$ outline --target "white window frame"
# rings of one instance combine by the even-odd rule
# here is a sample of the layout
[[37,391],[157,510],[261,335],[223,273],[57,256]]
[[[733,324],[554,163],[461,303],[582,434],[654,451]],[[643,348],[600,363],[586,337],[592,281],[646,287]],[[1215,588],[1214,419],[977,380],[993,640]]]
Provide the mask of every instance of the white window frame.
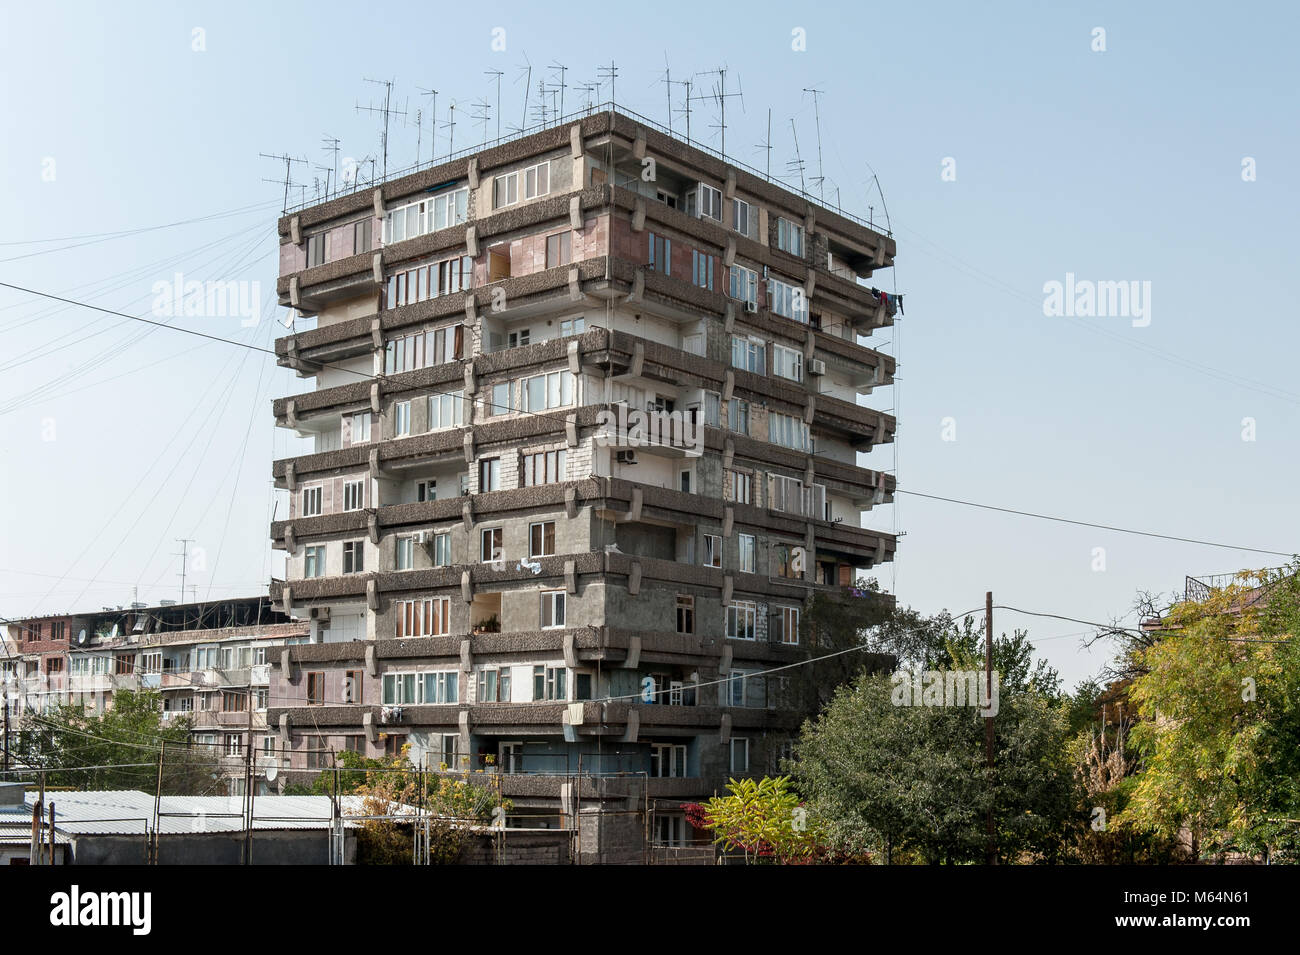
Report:
[[[323,545],[308,545],[304,547],[303,570],[303,579],[314,579],[326,576],[327,558],[327,548]],[[313,566],[313,558],[315,565],[316,573],[309,572]]]
[[[557,552],[557,522],[553,520],[529,523],[529,559],[555,556]],[[534,531],[540,527],[541,530],[542,551],[534,551]],[[546,528],[549,524],[551,531],[551,542],[552,548],[550,552],[545,552]]]
[[703,534],[702,539],[701,567],[722,568],[722,539],[719,535]]
[[797,382],[802,382],[804,378],[804,356],[802,350],[792,348],[779,344],[773,343],[772,347],[773,367],[773,374]]
[[302,487],[300,501],[300,517],[308,517],[321,516],[323,512],[323,484]]
[[726,609],[726,634],[727,638],[754,641],[757,637],[757,606],[754,601],[732,600]]
[[394,402],[394,437],[404,437],[411,435],[411,404],[410,400]]
[[[429,399],[429,431],[435,431],[463,427],[464,399],[463,390],[431,395]],[[448,420],[444,421],[443,409],[448,409]]]
[[756,573],[756,536],[748,534],[739,534],[738,539],[738,571],[748,573]]
[[371,416],[369,412],[351,414],[351,431],[350,444],[355,445],[371,442]]
[[344,574],[365,573],[365,540],[343,541],[342,554],[342,565]]
[[[733,218],[732,229],[737,232],[747,237],[751,235],[750,225],[754,212],[754,206],[747,201],[739,198],[733,198],[732,202],[733,208]],[[744,226],[740,225],[742,217],[744,221]]]
[[[531,376],[521,379],[521,410],[527,413],[569,407],[578,402],[578,387],[576,378],[568,369]],[[535,408],[530,398],[529,383],[540,379],[542,383],[542,404]]]
[[[479,550],[480,556],[479,563],[499,563],[504,561],[504,530],[503,526],[480,528],[480,546]],[[487,544],[489,540],[493,541],[492,545]],[[491,551],[491,556],[485,556]]]
[[802,258],[804,254],[804,230],[803,226],[790,219],[777,216],[777,248],[797,257]]
[[797,646],[799,642],[799,621],[800,607],[784,606],[779,608],[781,617],[781,641],[783,645]]
[[365,479],[358,479],[354,480],[344,480],[343,485],[343,512],[363,510],[365,501]]
[[395,570],[402,571],[414,569],[414,552],[415,538],[410,536],[405,536],[396,538],[395,547]]
[[[522,170],[524,186],[524,200],[530,200],[548,195],[550,191],[549,173],[550,161],[548,160],[528,167]],[[543,179],[547,180],[544,184],[540,181]],[[530,189],[530,177],[532,181]]]
[[434,535],[433,562],[434,567],[450,566],[452,562],[451,555],[451,536],[449,532],[441,532]]
[[[732,737],[729,746],[729,759],[730,773],[748,773],[750,762],[749,741],[748,737]],[[737,759],[738,743],[741,759]]]
[[731,265],[729,271],[729,286],[728,291],[731,298],[740,301],[757,304],[758,275],[756,271],[737,265]]
[[[541,591],[540,598],[540,629],[561,629],[566,626],[567,616],[567,595],[565,590]],[[551,622],[547,623],[548,615]]]
[[732,336],[731,366],[759,375],[766,375],[766,350],[767,344],[763,339],[752,337]]

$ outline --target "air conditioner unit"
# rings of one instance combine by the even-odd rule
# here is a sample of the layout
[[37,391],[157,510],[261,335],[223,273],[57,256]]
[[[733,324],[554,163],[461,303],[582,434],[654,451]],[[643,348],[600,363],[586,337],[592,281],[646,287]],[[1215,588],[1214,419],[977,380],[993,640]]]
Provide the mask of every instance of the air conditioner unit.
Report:
[[616,452],[616,459],[619,464],[634,465],[637,463],[636,453],[632,450],[620,450]]
[[325,622],[329,621],[330,617],[330,607],[313,607],[310,611],[310,618],[320,621]]
[[758,310],[757,302],[747,300],[745,303],[745,311],[748,313],[756,313]]
[[427,530],[421,530],[416,533],[415,538],[417,544],[423,545],[427,544],[430,538],[430,532]]
[[819,359],[811,359],[808,363],[808,370],[811,375],[824,375],[826,371],[826,366],[824,361]]

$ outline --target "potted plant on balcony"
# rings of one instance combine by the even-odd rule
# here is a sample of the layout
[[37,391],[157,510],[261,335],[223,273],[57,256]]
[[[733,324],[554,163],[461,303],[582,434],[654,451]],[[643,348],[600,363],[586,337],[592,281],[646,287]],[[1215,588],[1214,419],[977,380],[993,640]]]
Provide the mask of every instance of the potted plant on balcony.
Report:
[[472,630],[473,634],[501,633],[501,627],[498,615],[494,614],[474,625]]

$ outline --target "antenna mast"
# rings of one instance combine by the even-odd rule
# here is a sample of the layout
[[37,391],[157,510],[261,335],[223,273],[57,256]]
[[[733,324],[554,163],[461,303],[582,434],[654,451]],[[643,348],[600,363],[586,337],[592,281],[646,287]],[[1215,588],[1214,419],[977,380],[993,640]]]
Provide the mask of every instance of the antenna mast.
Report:
[[788,173],[798,172],[800,181],[800,192],[805,193],[804,168],[804,162],[801,157],[798,144],[797,131],[793,116],[790,121],[793,135],[796,158],[787,162],[787,169]]
[[501,138],[501,79],[504,74],[501,70],[487,70],[484,75],[495,76],[496,88],[496,139],[499,144]]
[[368,78],[363,78],[365,82],[383,86],[385,90],[384,104],[382,109],[373,106],[361,107],[358,103],[355,110],[383,114],[384,121],[381,139],[382,155],[382,178],[387,179],[387,164],[389,133],[389,122],[392,115],[406,116],[406,110],[396,110],[391,107],[391,95],[395,80],[376,80]]
[[287,153],[282,155],[259,153],[259,157],[285,162],[285,175],[283,180],[273,179],[263,179],[264,182],[283,185],[284,193],[282,213],[287,211],[289,192],[292,185],[291,174],[291,164],[296,163],[306,165],[308,160],[290,157]]
[[823,91],[813,88],[807,88],[802,91],[813,94],[817,139],[818,174],[814,181],[818,187],[819,197],[824,203],[824,194],[823,190],[824,178],[822,155],[822,146],[820,132],[819,105],[819,96]]
[[182,570],[180,574],[182,580],[180,602],[185,604],[185,597],[186,563],[188,552],[188,544],[193,542],[193,539],[176,539],[177,542],[182,544],[182,549],[180,553],[173,556],[180,556],[182,560]]

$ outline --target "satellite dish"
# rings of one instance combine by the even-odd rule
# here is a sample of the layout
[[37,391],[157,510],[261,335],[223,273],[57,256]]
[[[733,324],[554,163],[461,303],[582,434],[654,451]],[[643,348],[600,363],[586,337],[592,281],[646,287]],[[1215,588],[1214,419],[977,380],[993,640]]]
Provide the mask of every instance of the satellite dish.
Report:
[[273,782],[278,778],[278,768],[274,762],[267,766],[266,773],[266,778],[268,783]]
[[114,639],[118,636],[119,632],[119,626],[115,623],[112,628],[109,635],[110,640]]
[[88,635],[86,631],[83,627],[79,632],[77,636],[77,644],[84,644]]

